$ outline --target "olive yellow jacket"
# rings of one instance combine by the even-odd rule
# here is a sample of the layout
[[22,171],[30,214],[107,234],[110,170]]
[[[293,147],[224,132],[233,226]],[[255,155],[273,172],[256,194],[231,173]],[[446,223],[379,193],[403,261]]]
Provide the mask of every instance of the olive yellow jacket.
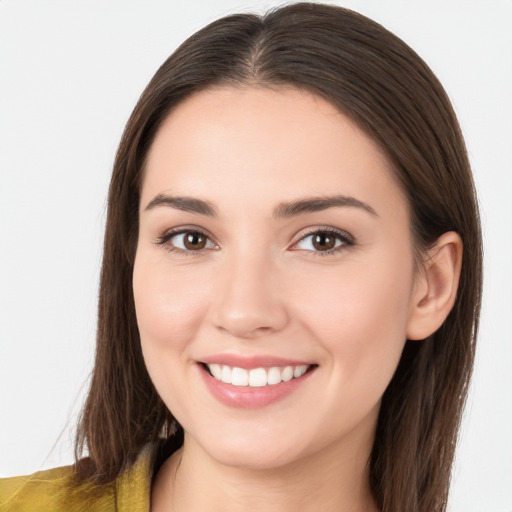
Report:
[[152,450],[148,447],[141,454],[133,466],[113,482],[103,485],[96,485],[78,482],[71,466],[62,467],[38,472],[28,476],[0,479],[0,512],[148,512],[150,508],[150,494],[153,469],[153,457]]

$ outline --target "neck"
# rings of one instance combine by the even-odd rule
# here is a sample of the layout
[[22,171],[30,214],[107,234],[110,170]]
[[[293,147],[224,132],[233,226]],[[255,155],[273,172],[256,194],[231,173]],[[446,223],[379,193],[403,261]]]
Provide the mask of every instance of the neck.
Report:
[[258,469],[235,467],[223,464],[210,457],[193,439],[186,435],[183,447],[168,459],[157,475],[153,488],[152,501],[152,511],[192,512],[201,511],[217,512],[228,510],[235,512],[297,512],[316,512],[320,509],[324,512],[377,512],[369,487],[368,459],[372,443],[351,442],[341,446],[332,446],[320,453],[316,453],[278,468]]

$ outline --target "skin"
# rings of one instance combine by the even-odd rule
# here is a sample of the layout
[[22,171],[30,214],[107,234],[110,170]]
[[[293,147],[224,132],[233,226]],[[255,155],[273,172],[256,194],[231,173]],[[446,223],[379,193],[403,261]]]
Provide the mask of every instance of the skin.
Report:
[[[150,149],[141,192],[140,226],[133,280],[137,316],[145,362],[156,389],[185,430],[185,445],[166,462],[154,481],[151,510],[309,511],[320,510],[367,511],[376,510],[369,491],[367,461],[371,450],[381,397],[395,370],[406,339],[422,339],[441,324],[454,301],[462,248],[456,234],[447,234],[432,252],[431,264],[418,273],[415,269],[408,205],[384,153],[353,122],[321,98],[292,88],[215,88],[195,94],[175,108],[161,126]],[[198,362],[214,354],[267,355],[306,361],[318,366],[293,393],[265,407],[244,409],[221,404],[206,388]],[[357,206],[336,206],[320,211],[276,218],[274,211],[280,203],[334,195],[348,196],[368,205],[373,211]],[[146,208],[158,195],[187,196],[210,202],[218,213],[216,217],[181,210],[164,204]],[[181,235],[157,244],[162,234],[179,227],[202,231],[210,242],[201,250],[187,253]],[[312,245],[311,231],[333,228],[350,234],[352,245],[339,239],[337,250],[326,253]]]

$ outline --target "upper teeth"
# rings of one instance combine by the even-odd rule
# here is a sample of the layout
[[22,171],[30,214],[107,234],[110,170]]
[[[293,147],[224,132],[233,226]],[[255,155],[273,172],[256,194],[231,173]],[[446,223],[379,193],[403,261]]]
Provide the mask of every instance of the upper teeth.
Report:
[[225,383],[237,386],[262,387],[268,385],[273,385],[288,381],[294,378],[302,376],[307,370],[310,365],[289,366],[283,367],[259,368],[248,370],[241,368],[217,364],[206,364],[211,373],[216,379]]

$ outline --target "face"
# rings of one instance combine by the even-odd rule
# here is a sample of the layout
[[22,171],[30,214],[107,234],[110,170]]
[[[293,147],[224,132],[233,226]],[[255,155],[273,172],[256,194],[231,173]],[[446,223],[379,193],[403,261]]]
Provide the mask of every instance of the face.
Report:
[[294,89],[214,88],[196,94],[176,107],[161,126],[150,150],[141,193],[140,226],[133,281],[137,317],[145,362],[159,395],[185,429],[187,442],[222,463],[253,468],[274,467],[326,453],[355,450],[367,457],[372,443],[380,399],[395,370],[405,342],[415,284],[413,252],[407,202],[381,149],[353,123],[323,99]]

